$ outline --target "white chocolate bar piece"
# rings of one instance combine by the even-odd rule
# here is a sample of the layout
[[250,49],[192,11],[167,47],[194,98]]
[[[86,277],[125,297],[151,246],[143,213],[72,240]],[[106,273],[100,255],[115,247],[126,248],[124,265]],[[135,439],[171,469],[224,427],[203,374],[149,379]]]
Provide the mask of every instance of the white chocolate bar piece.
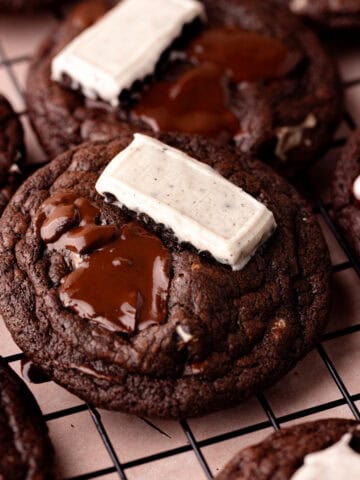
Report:
[[56,55],[52,61],[51,74],[53,80],[60,82],[65,74],[71,78],[73,88],[81,88],[84,95],[93,98],[99,97],[115,106],[119,104],[119,96],[122,90],[130,88],[136,80],[142,80],[148,75],[153,73],[161,55],[181,33],[184,25],[191,22],[197,18],[205,16],[204,6],[197,0],[122,0],[96,23],[85,30]]
[[276,226],[272,212],[256,199],[223,177],[212,168],[178,150],[150,137],[140,134],[135,134],[132,143],[111,161],[97,181],[96,190],[101,194],[111,193],[116,199],[115,205],[126,207],[134,212],[146,214],[158,224],[163,224],[173,231],[179,242],[190,242],[198,251],[208,251],[219,262],[231,266],[234,271],[244,267],[261,244],[269,238]]
[[353,184],[353,193],[355,197],[359,202],[360,200],[360,174],[355,180]]
[[346,433],[338,442],[325,449],[309,454],[305,456],[303,465],[295,473],[290,480],[318,480],[322,479],[331,480],[356,480],[360,478],[360,455],[349,445],[352,437],[351,433]]

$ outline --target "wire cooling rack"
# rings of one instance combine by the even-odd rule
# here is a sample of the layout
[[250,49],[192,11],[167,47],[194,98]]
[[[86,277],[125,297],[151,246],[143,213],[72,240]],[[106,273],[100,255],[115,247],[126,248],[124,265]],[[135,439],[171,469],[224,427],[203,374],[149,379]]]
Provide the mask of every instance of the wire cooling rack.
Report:
[[[314,391],[318,378],[311,375],[311,362],[306,374],[312,378],[306,393],[306,407],[287,412],[278,407],[280,401],[275,394],[267,392],[253,399],[262,413],[254,416],[247,403],[242,407],[201,419],[166,423],[141,417],[136,428],[136,439],[130,455],[122,456],[129,443],[134,442],[129,437],[129,428],[123,429],[123,422],[128,416],[100,411],[78,400],[65,407],[60,403],[56,409],[45,414],[44,419],[48,423],[51,435],[56,437],[59,432],[53,429],[54,422],[67,419],[67,427],[55,443],[55,447],[61,444],[61,450],[65,453],[76,447],[72,442],[71,429],[76,427],[75,415],[85,414],[83,443],[89,451],[88,467],[84,460],[80,471],[76,467],[76,452],[71,454],[76,468],[62,469],[60,456],[58,463],[66,478],[73,480],[82,480],[94,478],[108,480],[119,479],[168,479],[199,478],[212,479],[219,469],[243,443],[251,443],[252,434],[258,434],[257,440],[268,434],[270,429],[277,430],[283,425],[320,416],[336,416],[340,408],[343,416],[359,419],[360,392],[358,377],[350,389],[348,375],[349,367],[355,370],[360,347],[355,347],[347,361],[347,369],[337,367],[340,359],[329,354],[327,346],[331,341],[339,340],[344,350],[349,351],[349,339],[360,332],[360,315],[349,323],[345,317],[347,299],[343,284],[336,314],[339,318],[335,319],[335,329],[332,323],[315,351],[322,364],[332,388],[329,401],[324,401],[324,395]],[[323,225],[333,257],[333,276],[351,271],[351,281],[344,284],[354,298],[358,295],[360,283],[360,265],[331,217],[331,200],[324,198],[323,191],[324,184],[329,185],[329,177],[324,172],[332,166],[338,150],[345,142],[349,132],[360,125],[360,66],[356,66],[354,53],[333,46],[334,56],[341,56],[344,76],[344,87],[349,107],[339,132],[324,158],[303,181],[316,214]],[[0,17],[0,91],[15,98],[16,106],[25,105],[22,82],[33,51],[33,43],[42,36],[42,30],[50,30],[54,22],[62,18],[63,12],[58,8],[54,8],[52,13],[27,19],[16,17]],[[19,107],[17,111],[26,127],[27,136],[31,139],[31,160],[46,159],[45,155],[35,143],[33,134],[30,129],[26,109]],[[97,464],[92,461],[90,444],[95,441],[93,436],[87,434],[92,423],[95,428],[98,442],[102,443],[106,458]],[[155,444],[160,435],[166,442],[154,453],[137,455],[138,445],[145,441],[152,444],[152,438],[148,436],[149,429],[153,433]],[[20,353],[11,353],[4,357],[9,364],[15,367],[24,356]],[[168,427],[172,431],[176,430],[178,438],[175,444],[171,434],[167,433]],[[191,460],[183,460],[186,453],[192,453]],[[290,402],[297,396],[289,392]],[[168,470],[169,461],[175,466]],[[10,339],[6,350],[12,348]],[[287,398],[286,390],[281,399]],[[115,439],[114,427],[118,431]],[[180,459],[174,464],[175,456]],[[5,32],[11,32],[10,39]],[[63,391],[58,386],[56,392]],[[46,397],[41,406],[46,405]],[[278,405],[275,410],[272,404]],[[97,444],[97,452],[101,447]],[[5,30],[2,36],[2,26]]]

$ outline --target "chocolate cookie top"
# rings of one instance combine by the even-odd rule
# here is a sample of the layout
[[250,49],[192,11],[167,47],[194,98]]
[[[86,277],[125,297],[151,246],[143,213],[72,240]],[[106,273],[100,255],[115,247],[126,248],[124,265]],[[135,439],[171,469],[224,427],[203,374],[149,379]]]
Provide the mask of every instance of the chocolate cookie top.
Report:
[[[259,444],[249,447],[239,452],[226,466],[215,480],[271,480],[275,478],[281,480],[290,480],[304,463],[304,458],[308,455],[328,448],[340,441],[345,434],[350,433],[352,437],[349,448],[360,454],[360,422],[342,419],[327,419],[297,425],[293,427],[283,429],[271,435]],[[316,478],[326,478],[320,476]]]
[[6,98],[0,94],[0,215],[20,182],[21,178],[21,173],[19,168],[24,160],[24,154],[25,150],[23,136],[23,130],[20,122]]
[[334,215],[337,222],[343,231],[349,243],[352,247],[356,255],[360,260],[360,225],[359,221],[360,213],[360,193],[359,185],[360,181],[358,178],[360,175],[360,130],[353,133],[347,144],[344,148],[337,162],[334,176],[332,192],[333,210]]
[[339,28],[360,28],[360,4],[358,0],[285,0],[280,0],[284,3],[287,3],[292,11],[293,12],[305,16],[319,23],[324,26]]
[[[339,115],[340,99],[337,73],[331,61],[314,34],[292,15],[272,2],[253,2],[249,0],[204,0],[208,20],[202,31],[197,21],[184,29],[182,36],[160,60],[155,75],[123,94],[120,109],[103,102],[87,99],[78,91],[73,91],[58,83],[52,82],[50,73],[52,59],[73,39],[116,4],[116,0],[88,0],[76,7],[57,31],[43,44],[31,66],[27,87],[27,97],[31,119],[42,143],[49,154],[55,155],[86,140],[103,140],[122,132],[127,124],[140,128],[203,134],[209,137],[216,137],[221,143],[236,142],[239,152],[255,151],[279,169],[291,175],[311,161],[328,142]],[[220,46],[225,44],[228,54],[224,60]],[[232,71],[232,78],[224,78],[224,70]],[[172,92],[176,91],[182,92],[174,102]],[[206,52],[199,56],[199,50]]]
[[0,358],[0,478],[7,480],[49,480],[54,478],[53,465],[53,452],[48,435],[47,428],[42,418],[40,410],[34,398],[24,383],[7,365],[5,361]]
[[[277,230],[241,271],[234,271],[206,255],[200,255],[187,244],[179,244],[169,232],[142,215],[134,222],[132,213],[104,201],[95,190],[95,182],[111,159],[130,144],[133,136],[123,134],[117,140],[85,144],[63,154],[28,179],[17,192],[0,221],[0,309],[15,340],[29,358],[42,367],[49,376],[92,404],[133,413],[167,417],[197,415],[235,403],[274,382],[287,371],[312,347],[323,327],[328,314],[330,265],[326,246],[315,218],[294,189],[264,164],[238,155],[227,146],[221,147],[200,137],[162,135],[161,140],[211,167],[266,205],[275,214]],[[125,285],[138,285],[144,281],[148,300],[156,298],[156,320],[145,324],[136,313],[134,321],[114,324],[107,312],[116,295],[117,287],[130,301],[122,304],[123,317],[127,319],[133,293]],[[132,280],[126,283],[113,267],[128,269]],[[125,260],[129,248],[136,248],[136,262]],[[153,278],[151,272],[155,260],[162,273]],[[115,231],[122,231],[116,246],[110,243]]]
[[48,7],[58,5],[68,0],[0,0],[0,13],[11,12],[17,12],[24,11],[31,12],[43,7]]

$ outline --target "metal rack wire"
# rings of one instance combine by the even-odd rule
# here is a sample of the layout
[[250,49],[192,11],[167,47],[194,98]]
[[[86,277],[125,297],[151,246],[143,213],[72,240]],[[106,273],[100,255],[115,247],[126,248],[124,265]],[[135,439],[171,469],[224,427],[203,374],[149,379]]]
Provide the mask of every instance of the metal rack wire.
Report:
[[[360,399],[360,393],[350,394],[340,374],[329,357],[324,346],[326,342],[360,332],[360,323],[323,335],[317,350],[320,356],[339,392],[339,398],[285,415],[276,416],[264,394],[258,394],[258,400],[266,416],[267,420],[236,429],[198,441],[186,419],[181,420],[179,424],[187,440],[186,444],[154,454],[135,459],[124,463],[119,459],[110,437],[102,421],[101,415],[97,409],[86,404],[82,404],[53,412],[43,416],[46,422],[82,412],[88,412],[107,451],[112,463],[111,467],[92,471],[73,477],[68,480],[83,480],[101,477],[110,474],[117,474],[121,480],[127,480],[127,471],[135,467],[171,457],[187,452],[193,451],[206,479],[213,479],[213,474],[201,450],[205,447],[269,428],[277,430],[285,423],[294,420],[299,420],[314,414],[327,411],[340,406],[347,405],[355,419],[360,420],[360,413],[356,404]],[[351,269],[360,277],[360,263],[353,254],[341,232],[337,227],[330,214],[331,205],[325,205],[316,195],[310,183],[309,192],[313,202],[314,211],[320,215],[333,233],[338,244],[345,253],[349,260],[333,266],[333,274]],[[0,68],[5,68],[18,94],[23,97],[23,93],[13,69],[15,64],[30,62],[30,57],[26,55],[10,58],[6,57],[4,50],[0,43]],[[357,126],[348,111],[343,118],[351,130]],[[9,364],[18,361],[23,357],[22,353],[4,357]],[[344,88],[349,88],[360,84],[360,79],[344,83]],[[345,139],[334,141],[330,148],[335,148],[343,144]],[[56,19],[61,18],[61,12],[58,8],[53,13]],[[26,111],[18,113],[24,117],[28,115]]]

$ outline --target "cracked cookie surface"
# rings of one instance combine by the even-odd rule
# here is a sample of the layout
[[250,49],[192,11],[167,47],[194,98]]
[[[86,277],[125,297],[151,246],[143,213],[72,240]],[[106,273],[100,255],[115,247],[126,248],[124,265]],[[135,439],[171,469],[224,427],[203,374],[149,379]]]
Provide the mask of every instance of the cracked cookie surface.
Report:
[[74,312],[64,307],[59,297],[61,279],[70,272],[68,252],[47,249],[36,227],[36,219],[44,202],[59,192],[72,192],[90,201],[100,212],[100,224],[115,225],[120,228],[132,218],[131,213],[108,203],[96,193],[95,184],[101,172],[111,159],[131,142],[132,135],[124,135],[112,141],[85,144],[63,154],[28,179],[18,191],[5,212],[0,224],[0,309],[15,340],[29,358],[42,367],[50,377],[92,404],[111,409],[163,417],[178,417],[201,414],[233,404],[274,382],[291,368],[314,344],[324,325],[328,313],[330,264],[327,250],[317,222],[305,203],[291,186],[264,164],[238,155],[228,146],[222,147],[198,137],[161,135],[160,140],[213,167],[225,177],[261,201],[274,213],[278,228],[272,237],[259,250],[243,270],[235,272],[205,255],[200,255],[187,245],[179,245],[167,230],[143,217],[138,220],[159,238],[171,253],[171,268],[166,318],[163,322],[128,335],[110,331],[98,323],[81,318]]

